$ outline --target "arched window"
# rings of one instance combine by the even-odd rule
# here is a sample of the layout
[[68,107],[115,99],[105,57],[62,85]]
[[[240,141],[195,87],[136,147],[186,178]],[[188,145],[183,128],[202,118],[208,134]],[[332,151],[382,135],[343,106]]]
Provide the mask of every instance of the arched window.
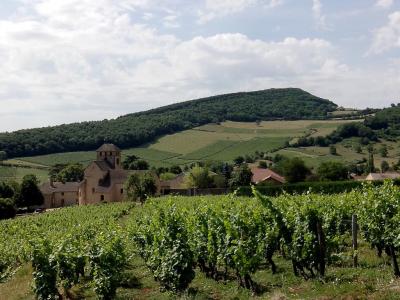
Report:
[[101,199],[99,200],[104,201],[104,195],[101,195]]

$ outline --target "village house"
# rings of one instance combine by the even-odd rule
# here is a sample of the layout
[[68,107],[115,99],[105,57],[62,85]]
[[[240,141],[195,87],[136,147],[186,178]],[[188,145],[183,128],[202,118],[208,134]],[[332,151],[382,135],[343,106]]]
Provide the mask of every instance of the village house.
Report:
[[394,172],[388,172],[384,173],[369,173],[365,179],[367,181],[381,181],[387,179],[392,179],[392,180],[400,178],[400,173]]
[[261,184],[283,184],[286,182],[285,178],[273,171],[269,169],[260,168],[256,167],[252,167],[251,170],[252,174],[252,183],[256,185]]
[[180,173],[182,174],[178,174],[175,178],[169,180],[165,180],[160,182],[161,186],[161,194],[164,195],[170,194],[173,190],[185,189],[185,175],[184,173]]
[[[124,185],[129,176],[134,173],[140,173],[148,171],[139,171],[125,170],[122,168],[121,151],[118,147],[112,144],[103,144],[96,152],[97,156],[96,160],[89,164],[84,171],[84,179],[80,182],[66,182],[68,183],[53,182],[45,183],[40,187],[45,199],[44,207],[49,208],[62,207],[77,204],[82,205],[112,202],[121,202],[127,197]],[[160,194],[160,181],[157,175],[153,174],[157,188],[157,193]]]

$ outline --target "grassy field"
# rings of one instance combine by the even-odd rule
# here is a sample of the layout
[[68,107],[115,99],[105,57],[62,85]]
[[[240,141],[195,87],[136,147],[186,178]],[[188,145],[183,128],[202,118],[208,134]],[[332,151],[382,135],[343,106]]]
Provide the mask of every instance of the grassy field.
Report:
[[33,174],[37,176],[40,181],[40,182],[44,182],[48,180],[48,171],[46,170],[34,168],[17,167],[1,166],[0,164],[0,181],[6,181],[11,180],[15,181],[20,182],[25,175],[29,174]]
[[[220,124],[209,124],[179,133],[164,136],[152,143],[138,148],[123,150],[123,156],[134,154],[150,162],[151,166],[167,166],[175,164],[185,164],[200,160],[220,160],[229,161],[239,155],[253,154],[256,150],[267,152],[283,147],[285,142],[307,135],[315,136],[328,134],[340,125],[350,121],[330,120],[323,121],[309,120],[300,121],[273,121],[256,123],[236,122],[224,122]],[[78,162],[86,165],[95,158],[95,151],[85,151],[45,155],[33,157],[23,157],[6,162],[18,165],[41,166],[49,166],[59,163],[67,163]]]
[[[328,161],[339,161],[347,164],[360,162],[362,160],[368,158],[368,154],[367,147],[363,145],[361,153],[357,153],[355,149],[355,145],[358,144],[358,140],[352,139],[336,144],[337,155],[331,155],[328,147],[315,147],[287,148],[279,150],[277,153],[290,157],[298,157],[304,160],[307,165],[315,169],[321,162]],[[397,163],[400,157],[399,149],[400,145],[400,142],[383,141],[379,143],[374,144],[374,157],[375,167],[380,168],[382,161],[387,161],[391,165]],[[383,158],[379,152],[380,148],[384,143],[387,147],[388,151],[388,156]]]
[[[253,295],[246,289],[238,288],[233,274],[229,275],[227,281],[214,281],[197,270],[196,275],[187,292],[181,295],[176,295],[160,292],[159,284],[155,282],[151,273],[141,258],[133,253],[134,257],[130,262],[123,274],[123,278],[117,291],[117,299],[254,299],[373,299],[400,299],[400,280],[393,277],[389,257],[383,255],[380,259],[361,238],[360,240],[358,253],[360,266],[356,268],[352,267],[351,251],[343,252],[340,262],[329,264],[325,278],[305,280],[299,277],[294,276],[290,262],[277,253],[274,258],[278,268],[277,274],[273,274],[268,266],[264,265],[254,274],[253,278],[257,285],[257,294]],[[20,267],[13,276],[0,284],[0,300],[35,299],[31,288],[32,276],[32,267],[27,264]],[[97,299],[91,287],[84,279],[72,290],[71,299]],[[137,206],[129,213],[141,215],[142,206]],[[131,216],[121,217],[118,222],[123,226]],[[61,213],[63,209],[56,212],[49,212],[45,214]],[[79,210],[80,206],[68,209]],[[34,219],[44,215],[28,217]]]

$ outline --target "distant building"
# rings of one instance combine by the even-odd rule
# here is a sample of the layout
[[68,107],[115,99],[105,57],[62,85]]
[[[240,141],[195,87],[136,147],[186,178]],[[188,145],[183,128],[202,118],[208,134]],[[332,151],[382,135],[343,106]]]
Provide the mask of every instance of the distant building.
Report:
[[80,183],[76,182],[66,182],[68,183],[54,182],[50,181],[41,185],[40,189],[44,197],[44,202],[43,206],[46,208],[53,208],[69,206],[75,205],[79,203],[79,189]]
[[[80,184],[79,193],[79,205],[93,204],[107,202],[118,202],[123,201],[126,197],[126,192],[124,189],[124,185],[129,176],[130,175],[136,173],[144,173],[149,171],[139,171],[125,170],[122,168],[121,155],[121,150],[116,146],[112,144],[103,144],[97,151],[97,159],[90,164],[85,170],[83,180]],[[157,175],[154,174],[154,178],[157,186],[157,193],[160,193],[160,181]]]
[[371,173],[364,179],[367,181],[378,181],[388,179],[396,179],[400,178],[400,173],[394,172],[389,172],[385,173]]
[[183,173],[181,173],[174,178],[169,180],[165,180],[160,182],[161,194],[165,195],[170,194],[171,190],[174,190],[185,189],[185,174]]
[[267,183],[274,184],[282,184],[286,183],[286,181],[284,177],[269,169],[265,169],[256,167],[252,167],[251,169],[252,175],[253,173],[252,179],[252,183],[257,185],[258,184],[263,184]]
[[[123,170],[121,163],[121,150],[116,146],[112,144],[104,144],[96,151],[97,155],[96,160],[89,164],[84,173],[84,179],[80,182],[68,182],[64,184],[59,182],[52,182],[43,184],[40,188],[45,198],[45,202],[44,206],[47,208],[60,207],[76,204],[83,205],[110,202],[118,202],[123,201],[126,197],[126,192],[124,189],[124,185],[129,175],[136,173],[143,173],[149,171],[141,171]],[[157,175],[154,174],[158,194],[160,191],[160,181]]]

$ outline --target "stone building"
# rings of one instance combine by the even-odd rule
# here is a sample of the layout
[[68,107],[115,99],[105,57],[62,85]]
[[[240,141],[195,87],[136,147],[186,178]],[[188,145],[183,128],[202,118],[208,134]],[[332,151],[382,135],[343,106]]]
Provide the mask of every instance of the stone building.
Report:
[[44,202],[43,206],[46,208],[53,208],[69,206],[75,205],[79,203],[79,188],[80,184],[77,182],[66,182],[68,183],[54,182],[50,181],[41,185],[40,189],[44,197]]
[[[43,184],[40,188],[45,198],[44,208],[61,207],[76,204],[82,205],[111,202],[118,202],[123,201],[126,197],[126,193],[124,189],[125,182],[131,174],[136,173],[149,172],[147,171],[137,171],[125,170],[122,168],[121,151],[118,147],[112,144],[103,144],[96,152],[96,160],[88,165],[84,172],[84,179],[80,182],[66,182],[68,183],[52,182]],[[154,177],[157,188],[157,193],[160,194],[160,180],[155,173]]]
[[[79,191],[79,205],[93,204],[105,202],[118,202],[123,201],[126,197],[126,192],[124,189],[124,185],[129,176],[134,173],[143,173],[149,171],[141,171],[123,170],[121,163],[121,150],[116,146],[112,144],[103,144],[97,151],[97,159],[90,164],[85,170],[83,180],[80,184]],[[154,177],[157,188],[157,193],[160,193],[160,181],[157,175],[154,173]]]

